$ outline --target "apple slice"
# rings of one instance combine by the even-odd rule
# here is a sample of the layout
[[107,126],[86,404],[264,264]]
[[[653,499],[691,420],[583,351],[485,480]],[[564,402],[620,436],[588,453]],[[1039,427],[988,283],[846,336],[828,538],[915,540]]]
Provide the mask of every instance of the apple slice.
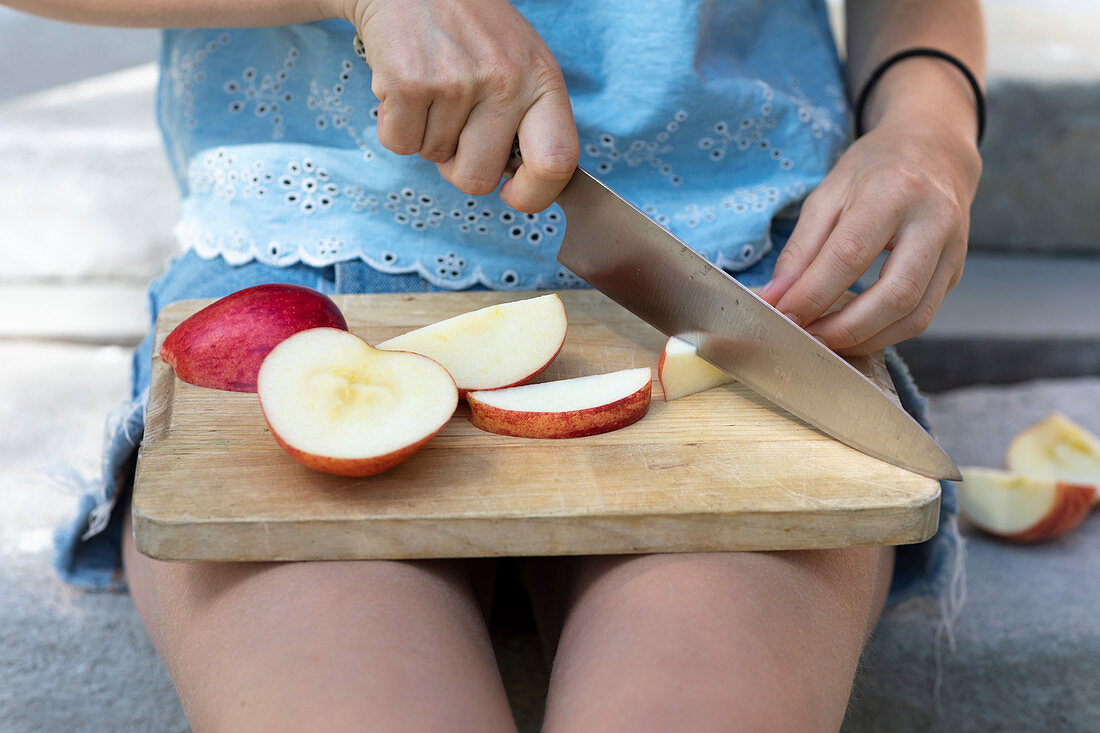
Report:
[[528,299],[491,306],[456,316],[409,332],[378,344],[379,349],[409,351],[427,356],[437,361],[450,371],[460,391],[496,389],[525,383],[548,366],[562,349],[567,331],[567,318],[563,303],[555,293]]
[[367,476],[386,471],[410,457],[445,425],[456,409],[459,394],[451,376],[440,364],[418,354],[377,350],[352,333],[331,328],[305,330],[286,339],[270,351],[259,372],[258,397],[272,436],[292,457],[314,470],[349,476]]
[[1095,487],[1056,481],[1052,479],[1031,477],[989,468],[962,468],[963,481],[957,484],[961,512],[974,525],[987,533],[1016,542],[1034,542],[1054,538],[1071,530],[1081,523],[1089,512],[1096,492]]
[[160,349],[160,358],[172,367],[180,379],[199,386],[238,392],[257,392],[257,374],[264,359],[275,346],[290,335],[309,328],[328,327],[347,330],[346,321],[334,302],[322,293],[306,287],[289,284],[265,284],[240,290],[218,300],[187,318],[166,337]]
[[471,410],[471,423],[489,432],[518,437],[543,438],[571,438],[608,432],[625,427],[641,419],[647,412],[651,397],[652,371],[647,367],[595,375],[486,391],[472,391],[465,395]]
[[658,368],[658,376],[666,402],[670,401],[734,381],[733,377],[696,355],[696,346],[674,336],[669,339],[660,357]]
[[1061,413],[1053,413],[1042,421],[1023,430],[1013,439],[1007,450],[1006,461],[1009,470],[1019,473],[1071,483],[1100,487],[1100,439]]

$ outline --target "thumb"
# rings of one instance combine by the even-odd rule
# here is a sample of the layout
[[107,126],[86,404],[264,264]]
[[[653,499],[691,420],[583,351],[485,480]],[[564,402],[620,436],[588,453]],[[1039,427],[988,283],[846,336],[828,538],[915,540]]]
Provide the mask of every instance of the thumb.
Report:
[[563,86],[542,94],[529,109],[519,124],[517,135],[522,158],[512,177],[501,186],[500,196],[507,204],[520,211],[536,213],[549,206],[569,181],[576,169],[579,157],[579,140],[569,100]]

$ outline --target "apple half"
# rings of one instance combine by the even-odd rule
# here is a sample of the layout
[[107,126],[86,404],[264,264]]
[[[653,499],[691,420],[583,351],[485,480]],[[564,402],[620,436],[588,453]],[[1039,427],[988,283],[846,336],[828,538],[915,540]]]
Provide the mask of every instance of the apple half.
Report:
[[734,381],[733,377],[708,362],[697,355],[695,346],[673,335],[668,341],[660,357],[658,367],[658,376],[665,400],[670,401]]
[[474,390],[488,390],[523,384],[545,369],[555,358],[563,346],[567,330],[567,318],[564,305],[556,293],[528,299],[495,305],[466,313],[411,331],[378,344],[378,349],[407,351],[424,355],[442,364],[453,376],[461,394]]
[[188,317],[169,333],[161,345],[160,356],[183,381],[203,387],[240,392],[257,392],[257,373],[264,359],[275,346],[290,335],[310,328],[327,327],[348,330],[345,318],[332,300],[316,290],[292,284],[264,284],[239,290],[218,300]]
[[1006,454],[1006,463],[1009,471],[1071,483],[1100,487],[1100,439],[1061,413],[1054,413],[1043,420],[1023,430],[1011,441]]
[[329,328],[309,329],[290,336],[272,349],[260,368],[257,393],[265,419],[276,442],[295,459],[314,470],[346,476],[367,476],[385,471],[408,459],[447,423],[458,405],[458,392],[453,379],[444,367],[427,357],[406,352],[376,350],[351,332]]
[[1068,483],[1046,478],[1037,478],[989,468],[972,468],[962,468],[963,480],[957,484],[961,513],[976,527],[988,533],[1007,540],[1024,543],[1052,539],[1068,532],[1080,524],[1089,513],[1097,489],[1091,486]]
[[648,411],[652,388],[652,371],[646,367],[602,374],[485,391],[472,391],[465,395],[471,410],[471,423],[486,431],[509,436],[535,438],[571,438],[610,432],[627,426],[641,419]]

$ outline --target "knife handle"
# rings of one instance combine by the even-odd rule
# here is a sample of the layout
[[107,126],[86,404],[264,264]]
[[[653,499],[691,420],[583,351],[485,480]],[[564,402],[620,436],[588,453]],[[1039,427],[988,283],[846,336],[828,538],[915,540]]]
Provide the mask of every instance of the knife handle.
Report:
[[517,135],[513,142],[507,165],[504,173],[509,177],[513,176],[522,163],[522,157],[519,145],[519,139]]

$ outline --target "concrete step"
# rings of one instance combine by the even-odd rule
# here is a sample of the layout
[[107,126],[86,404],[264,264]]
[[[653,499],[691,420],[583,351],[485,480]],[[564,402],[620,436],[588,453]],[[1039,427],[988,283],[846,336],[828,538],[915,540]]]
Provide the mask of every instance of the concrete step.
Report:
[[[1100,320],[1092,315],[1100,311],[1100,258],[1087,256],[1057,256],[979,251],[969,253],[965,271],[957,288],[947,295],[931,327],[922,335],[897,346],[923,390],[931,393],[978,383],[1006,384],[1045,377],[1070,377],[1100,374]],[[867,282],[878,276],[876,267]]]
[[988,26],[988,128],[983,150],[984,171],[972,212],[971,241],[974,247],[993,250],[1100,254],[1100,149],[1100,49],[1095,32],[1100,26],[1100,6],[1089,0],[998,0],[983,3]]
[[13,284],[0,281],[0,339],[27,339],[95,344],[136,345],[148,329],[150,320],[146,300],[147,285],[141,284],[79,282],[75,283]]
[[160,272],[166,258],[179,249],[171,233],[178,211],[178,192],[166,161],[154,116],[155,67],[147,65],[19,98],[0,105],[0,243],[4,261],[3,278],[147,281]]
[[49,20],[0,6],[0,49],[7,60],[19,59],[18,73],[0,73],[0,101],[13,98],[74,81],[123,69],[155,60],[159,44],[159,31],[152,29],[125,29],[79,25]]
[[[1003,252],[1100,253],[1100,139],[1100,49],[1095,32],[1100,26],[1100,6],[1091,0],[987,0],[982,3],[987,33],[987,128],[982,150],[983,174],[972,209],[970,240],[974,248]],[[843,34],[843,0],[829,0],[830,14],[838,34]]]

